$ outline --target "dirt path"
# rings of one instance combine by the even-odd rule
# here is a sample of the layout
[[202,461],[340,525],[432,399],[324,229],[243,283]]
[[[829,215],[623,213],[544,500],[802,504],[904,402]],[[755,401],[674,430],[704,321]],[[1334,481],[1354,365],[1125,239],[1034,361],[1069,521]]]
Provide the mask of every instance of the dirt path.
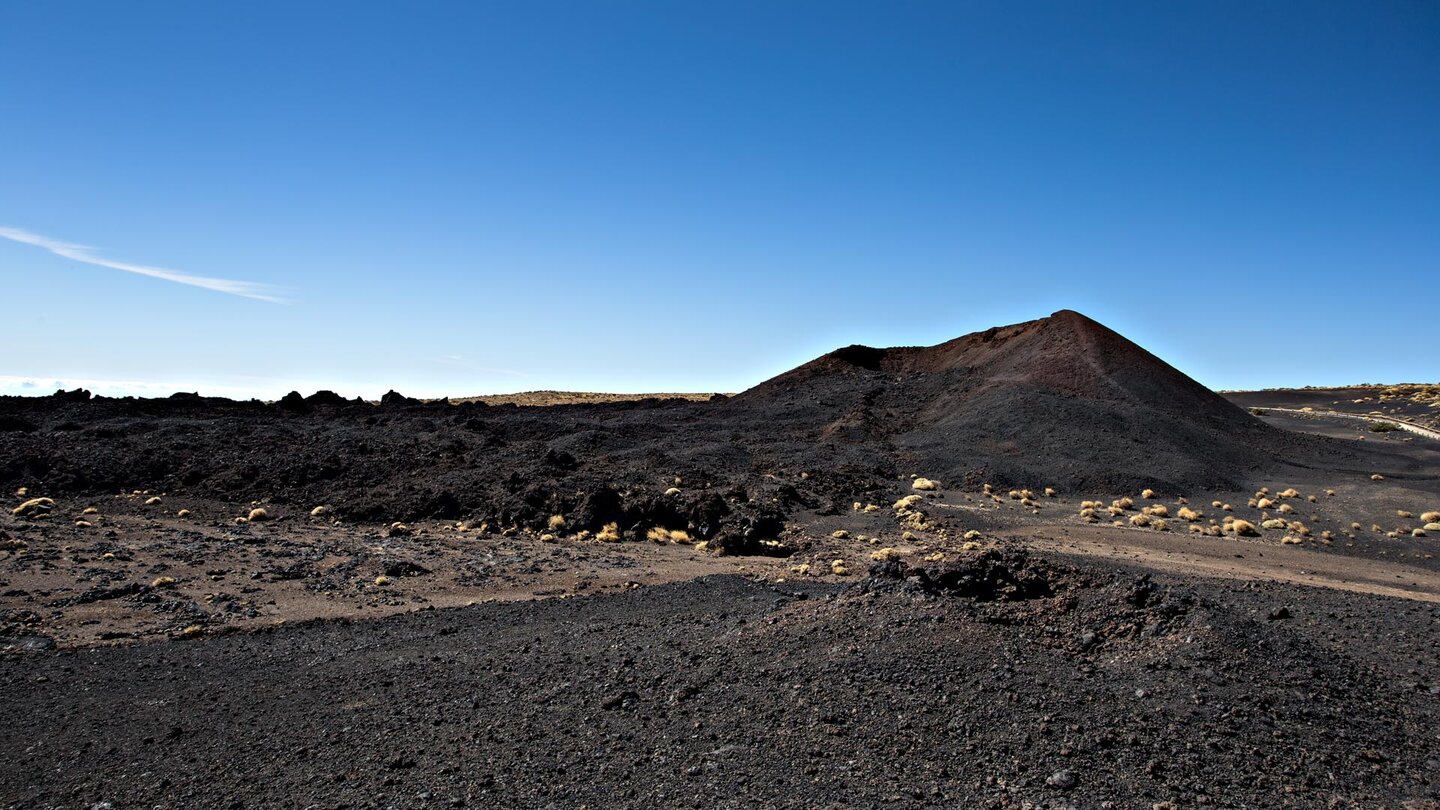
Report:
[[1279,407],[1265,407],[1260,410],[1300,415],[1313,416],[1333,417],[1371,422],[1384,422],[1393,424],[1400,429],[1433,440],[1440,440],[1440,431],[1418,425],[1403,418],[1390,415],[1371,415],[1332,410],[1283,408]]
[[1053,526],[1039,528],[1021,538],[1034,549],[1079,557],[1116,560],[1166,573],[1236,580],[1273,581],[1431,602],[1440,602],[1440,574],[1402,563],[1338,555],[1298,546],[1284,546],[1225,538],[1197,538],[1192,535],[1098,527]]
[[[460,531],[453,524],[434,521],[417,522],[402,536],[387,536],[384,527],[331,524],[323,520],[294,518],[237,526],[232,517],[246,507],[197,500],[167,499],[167,515],[145,510],[134,497],[58,501],[55,519],[25,521],[0,514],[0,627],[0,651],[44,639],[62,648],[190,635],[316,619],[369,618],[428,609],[630,590],[721,573],[770,576],[784,570],[782,561],[770,558],[733,558],[702,554],[689,544],[642,542],[606,543],[570,539],[544,542],[534,536]],[[69,519],[91,503],[99,506],[81,528]],[[180,519],[172,511],[182,507],[190,514]]]

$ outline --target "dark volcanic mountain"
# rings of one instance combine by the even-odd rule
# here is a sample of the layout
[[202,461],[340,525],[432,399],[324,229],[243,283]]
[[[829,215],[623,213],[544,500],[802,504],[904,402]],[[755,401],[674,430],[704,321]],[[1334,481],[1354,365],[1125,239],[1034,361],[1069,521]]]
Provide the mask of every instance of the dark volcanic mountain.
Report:
[[[725,401],[664,400],[528,408],[419,402],[395,394],[376,405],[334,396],[288,396],[276,404],[181,396],[158,400],[110,399],[73,393],[44,398],[0,398],[0,485],[51,493],[151,489],[226,499],[330,505],[351,518],[488,517],[506,524],[542,525],[550,514],[575,515],[581,526],[660,524],[707,535],[755,510],[833,509],[867,493],[876,501],[897,493],[915,473],[956,485],[1053,486],[1071,492],[1128,492],[1147,485],[1169,493],[1239,488],[1281,471],[1381,467],[1358,447],[1270,428],[1123,337],[1078,313],[1063,311],[1041,320],[974,333],[934,347],[883,349],[854,346],[835,351]],[[682,496],[659,497],[677,475],[686,482]]]
[[1150,482],[1173,490],[1232,487],[1291,452],[1316,452],[1320,443],[1272,429],[1129,340],[1079,313],[1063,310],[1046,318],[971,334],[933,347],[878,349],[858,345],[840,349],[746,391],[735,399],[798,431],[815,424],[815,438],[823,444],[864,444],[889,448],[919,473],[957,481],[962,479],[1112,490]]

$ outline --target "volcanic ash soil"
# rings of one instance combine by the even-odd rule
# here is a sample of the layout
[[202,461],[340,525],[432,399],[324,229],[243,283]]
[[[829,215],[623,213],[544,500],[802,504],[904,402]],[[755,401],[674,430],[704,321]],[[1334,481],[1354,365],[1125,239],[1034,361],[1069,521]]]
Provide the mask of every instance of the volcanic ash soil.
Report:
[[[726,575],[611,595],[418,613],[381,620],[289,626],[255,634],[0,659],[0,676],[15,712],[0,747],[0,785],[12,806],[446,806],[941,807],[1433,806],[1437,787],[1435,606],[1285,586],[1192,588],[1134,572],[1087,570],[994,549],[948,565],[919,567],[884,562],[852,587],[762,584]],[[1379,637],[1395,640],[1388,650],[1372,651]]]
[[0,398],[0,486],[13,493],[0,516],[0,670],[11,726],[0,738],[0,804],[13,807],[1143,807],[1440,807],[1440,566],[1425,515],[1440,508],[1440,453],[1434,445],[1254,416],[1085,316],[1066,312],[924,348],[846,347],[733,397],[660,398],[533,407],[293,394],[274,404],[177,395],[165,400],[105,399],[79,390],[42,398]]

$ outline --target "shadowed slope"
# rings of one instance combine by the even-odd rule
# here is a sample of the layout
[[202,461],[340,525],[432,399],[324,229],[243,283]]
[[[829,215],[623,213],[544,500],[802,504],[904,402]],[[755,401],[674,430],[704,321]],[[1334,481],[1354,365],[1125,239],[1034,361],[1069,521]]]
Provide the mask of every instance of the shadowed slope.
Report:
[[1152,482],[1180,489],[1233,485],[1293,450],[1313,452],[1318,445],[1271,428],[1114,331],[1078,313],[1064,309],[1044,319],[990,329],[930,347],[879,349],[855,345],[837,350],[740,394],[735,403],[799,431],[809,421],[820,443],[884,443],[927,474],[947,476],[951,481],[995,478],[1033,485],[1111,488]]

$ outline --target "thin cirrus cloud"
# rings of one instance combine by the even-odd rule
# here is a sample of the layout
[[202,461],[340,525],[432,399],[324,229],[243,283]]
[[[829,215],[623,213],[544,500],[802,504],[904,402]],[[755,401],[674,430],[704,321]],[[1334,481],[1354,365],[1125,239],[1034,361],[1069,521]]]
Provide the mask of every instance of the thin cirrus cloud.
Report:
[[53,254],[76,261],[228,294],[273,303],[282,304],[291,303],[280,295],[282,291],[270,285],[245,281],[200,276],[180,271],[117,261],[97,256],[90,247],[62,242],[16,228],[0,227],[0,238],[45,249]]

